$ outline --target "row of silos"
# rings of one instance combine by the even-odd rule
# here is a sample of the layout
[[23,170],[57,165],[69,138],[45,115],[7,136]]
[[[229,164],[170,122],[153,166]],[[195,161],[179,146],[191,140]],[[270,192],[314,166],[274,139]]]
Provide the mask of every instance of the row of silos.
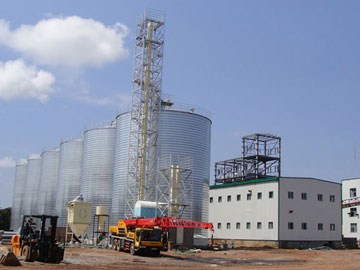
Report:
[[[86,130],[83,139],[79,139],[64,141],[60,144],[60,148],[49,151],[44,151],[40,157],[32,157],[28,159],[26,175],[26,191],[24,199],[27,203],[22,209],[21,214],[49,214],[56,213],[59,217],[59,227],[66,227],[66,203],[75,198],[81,192],[85,200],[93,204],[93,214],[95,214],[95,207],[99,205],[107,206],[110,211],[111,223],[115,224],[116,220],[124,217],[124,213],[126,201],[125,194],[128,171],[129,140],[130,122],[130,113],[126,112],[118,115],[116,119],[116,125],[107,125]],[[211,120],[207,117],[188,110],[175,109],[169,107],[160,111],[158,146],[158,156],[185,156],[192,160],[190,168],[192,172],[189,180],[192,184],[191,199],[191,214],[185,218],[200,221],[207,221],[208,217],[207,202],[208,198],[207,193],[210,165],[210,144]]]

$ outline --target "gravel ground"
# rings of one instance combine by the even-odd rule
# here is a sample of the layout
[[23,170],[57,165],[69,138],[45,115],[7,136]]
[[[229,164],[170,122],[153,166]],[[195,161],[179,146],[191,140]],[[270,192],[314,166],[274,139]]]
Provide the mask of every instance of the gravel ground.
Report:
[[[285,250],[281,249],[249,250],[205,251],[198,253],[178,253],[174,251],[163,252],[160,257],[155,257],[133,256],[128,253],[101,249],[71,248],[66,249],[64,262],[60,264],[46,264],[38,262],[30,263],[20,262],[24,265],[20,269],[85,269],[89,270],[96,269],[153,269],[226,269],[275,269],[279,270],[304,269],[317,269],[321,270],[338,269],[360,269],[360,250]],[[8,267],[0,266],[0,269],[14,269],[14,267]]]

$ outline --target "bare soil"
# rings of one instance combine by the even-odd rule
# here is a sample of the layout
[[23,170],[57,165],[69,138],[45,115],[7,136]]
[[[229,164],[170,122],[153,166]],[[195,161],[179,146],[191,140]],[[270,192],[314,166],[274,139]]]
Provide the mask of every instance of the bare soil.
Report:
[[[84,269],[88,270],[95,269],[132,269],[136,270],[145,269],[214,269],[249,269],[253,270],[260,269],[275,269],[279,270],[306,269],[310,270],[315,269],[323,270],[336,269],[347,270],[360,268],[360,250],[287,250],[281,249],[247,250],[207,251],[202,251],[199,253],[178,253],[174,251],[164,252],[158,257],[133,256],[128,253],[102,249],[76,248],[66,249],[64,262],[60,264],[47,264],[38,262],[30,263],[21,261],[23,266],[18,269]],[[0,264],[0,269],[13,269],[16,267],[5,267]]]

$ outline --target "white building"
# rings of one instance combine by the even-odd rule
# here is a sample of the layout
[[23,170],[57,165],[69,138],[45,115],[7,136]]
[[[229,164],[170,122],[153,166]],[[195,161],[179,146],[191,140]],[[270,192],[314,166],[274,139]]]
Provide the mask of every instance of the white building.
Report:
[[342,209],[343,226],[342,233],[345,238],[357,238],[358,242],[360,239],[360,220],[359,216],[360,212],[360,205],[358,205],[360,201],[360,178],[353,179],[346,179],[342,180],[342,197],[344,204],[345,208]]
[[304,247],[324,245],[338,246],[341,242],[341,184],[312,178],[300,178],[284,177],[274,178],[259,179],[215,185],[210,187],[210,205],[209,210],[210,220],[214,225],[215,231],[213,235],[214,242],[229,242],[237,246],[267,246],[288,248],[304,246]]

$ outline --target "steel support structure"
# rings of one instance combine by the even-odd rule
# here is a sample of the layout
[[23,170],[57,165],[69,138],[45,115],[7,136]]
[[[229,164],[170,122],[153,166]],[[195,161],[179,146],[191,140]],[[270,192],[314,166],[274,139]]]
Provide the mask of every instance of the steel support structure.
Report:
[[155,187],[157,171],[157,151],[158,123],[161,98],[162,76],[163,56],[165,25],[165,13],[156,10],[146,9],[144,13],[138,18],[135,45],[133,83],[131,113],[129,141],[129,155],[127,181],[127,185],[125,197],[125,217],[129,218],[133,216],[135,204],[137,200],[154,200],[155,196]]
[[281,173],[281,138],[277,136],[269,134],[254,134],[242,137],[242,157],[221,161],[215,163],[215,184],[231,183],[246,180],[272,177],[280,177]]
[[275,176],[280,177],[281,167],[280,169],[281,147],[281,138],[277,136],[269,134],[260,134],[256,133],[251,135],[245,136],[242,139],[242,156],[245,164],[253,164],[253,166],[243,166],[243,170],[242,174],[244,178],[255,178],[255,179]]
[[[161,212],[156,214],[159,216],[168,216],[174,218],[181,218],[184,216],[187,218],[192,218],[192,209],[191,205],[192,199],[190,196],[192,195],[192,184],[189,178],[192,172],[191,167],[191,159],[187,157],[167,155],[159,157],[158,166],[158,176],[156,186],[156,200],[158,205],[157,210]],[[166,207],[160,207],[166,205]]]

